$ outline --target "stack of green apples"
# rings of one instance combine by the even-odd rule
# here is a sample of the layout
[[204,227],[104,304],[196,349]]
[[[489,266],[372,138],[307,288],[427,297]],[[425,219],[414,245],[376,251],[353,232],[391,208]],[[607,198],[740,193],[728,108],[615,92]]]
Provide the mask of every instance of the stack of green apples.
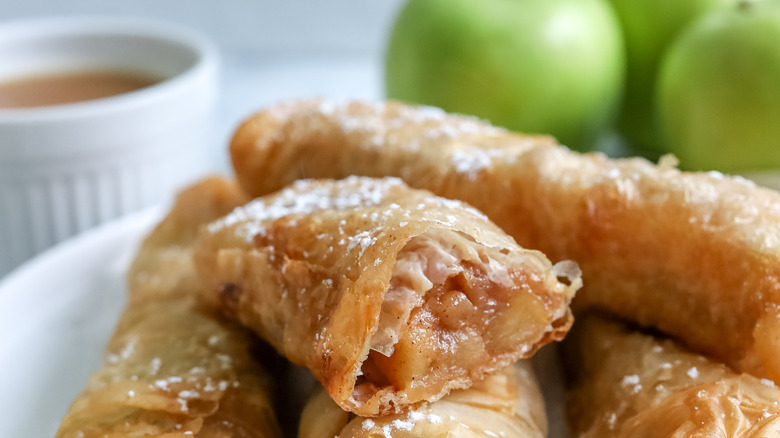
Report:
[[601,147],[607,139],[618,138],[632,153],[655,157],[670,152],[678,156],[682,167],[691,170],[718,170],[731,173],[773,172],[780,167],[780,0],[407,0],[396,20],[389,41],[386,60],[386,94],[390,98],[442,107],[449,111],[475,115],[515,131],[549,133],[574,150],[592,150]]

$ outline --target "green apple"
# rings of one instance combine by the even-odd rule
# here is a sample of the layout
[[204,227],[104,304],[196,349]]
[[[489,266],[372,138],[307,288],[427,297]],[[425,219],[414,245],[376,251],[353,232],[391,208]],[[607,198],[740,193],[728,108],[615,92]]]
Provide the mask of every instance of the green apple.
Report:
[[552,134],[565,144],[576,149],[589,149],[612,121],[622,90],[624,60],[621,36],[616,16],[605,0],[409,0],[398,16],[391,35],[386,60],[386,94],[390,98],[437,106],[449,111],[475,115],[516,131]]
[[780,0],[741,1],[735,6],[716,10],[696,22],[673,44],[664,60],[659,77],[659,120],[667,143],[678,156],[684,168],[702,170],[714,169],[726,172],[745,172],[780,167]]
[[729,3],[733,4],[735,0],[610,0],[620,20],[626,49],[627,72],[623,104],[618,117],[618,130],[633,147],[649,152],[662,152],[663,147],[655,121],[655,88],[660,60],[668,46],[681,31],[694,20],[709,11]]

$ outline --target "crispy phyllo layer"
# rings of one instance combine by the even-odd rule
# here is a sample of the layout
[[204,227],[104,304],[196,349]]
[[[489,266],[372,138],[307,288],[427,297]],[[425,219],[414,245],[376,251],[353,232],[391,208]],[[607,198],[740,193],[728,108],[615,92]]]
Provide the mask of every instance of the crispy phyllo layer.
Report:
[[453,391],[439,401],[415,407],[403,413],[376,418],[357,417],[340,409],[328,396],[324,390],[317,391],[310,399],[302,413],[298,438],[358,438],[381,437],[385,438],[442,437],[463,437],[546,438],[547,423],[544,402],[529,363],[523,360],[506,369],[489,376],[467,389]]
[[436,400],[455,388],[462,388],[533,353],[545,343],[562,338],[571,323],[570,300],[581,283],[576,265],[566,262],[553,266],[541,252],[523,249],[478,211],[460,202],[436,197],[425,191],[411,189],[397,179],[351,178],[340,181],[305,181],[267,197],[255,200],[210,225],[202,235],[196,259],[208,301],[264,337],[292,362],[310,369],[341,408],[363,416],[396,413],[413,403]]
[[201,304],[192,259],[192,244],[200,226],[225,214],[245,200],[236,185],[213,177],[199,183],[181,193],[170,213],[143,243],[128,274],[129,302],[109,343],[102,369],[92,376],[83,392],[77,397],[64,418],[56,436],[62,438],[119,437],[280,437],[269,395],[271,387],[269,376],[250,354],[255,342],[249,333]]
[[479,209],[525,247],[539,249],[553,260],[572,259],[580,264],[587,284],[579,295],[576,305],[601,309],[671,334],[695,350],[717,358],[738,370],[780,380],[780,244],[780,195],[744,180],[715,173],[681,173],[668,158],[657,166],[641,159],[612,160],[600,154],[579,154],[559,146],[549,137],[514,134],[472,118],[450,115],[434,108],[409,106],[397,103],[335,102],[311,100],[282,104],[260,112],[248,119],[236,132],[231,145],[233,163],[242,186],[254,196],[262,195],[300,178],[341,178],[348,175],[397,176],[413,187],[429,190],[440,196],[465,201]]
[[664,340],[632,330],[619,323],[592,316],[578,318],[571,336],[564,341],[565,360],[573,379],[568,409],[573,436],[606,438],[613,437],[637,438],[642,437],[767,437],[780,435],[780,389],[771,381],[733,372],[726,366],[690,352],[668,339]]

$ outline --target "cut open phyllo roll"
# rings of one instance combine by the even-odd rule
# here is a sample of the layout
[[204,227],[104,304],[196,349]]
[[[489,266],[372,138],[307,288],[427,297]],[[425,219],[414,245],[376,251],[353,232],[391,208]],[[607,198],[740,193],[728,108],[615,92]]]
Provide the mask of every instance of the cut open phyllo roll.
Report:
[[395,178],[378,179],[351,177],[344,180],[303,181],[274,194],[253,201],[208,226],[201,235],[195,260],[208,302],[257,332],[292,362],[310,369],[339,407],[365,417],[400,412],[412,404],[439,399],[453,389],[467,387],[519,359],[531,356],[543,344],[563,337],[571,324],[570,300],[581,283],[577,265],[571,262],[552,263],[540,252],[523,248],[481,213],[463,203],[434,196],[426,191],[414,190]]

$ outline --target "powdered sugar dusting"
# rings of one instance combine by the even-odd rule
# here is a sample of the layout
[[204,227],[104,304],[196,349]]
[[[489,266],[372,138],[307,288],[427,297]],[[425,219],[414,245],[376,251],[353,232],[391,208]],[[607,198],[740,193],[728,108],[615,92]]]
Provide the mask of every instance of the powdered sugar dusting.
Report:
[[377,237],[371,237],[369,231],[363,231],[354,236],[349,238],[349,243],[347,247],[347,251],[350,251],[357,246],[359,246],[360,256],[364,253],[367,248],[377,242]]
[[491,158],[487,151],[479,151],[471,153],[468,153],[464,151],[457,151],[453,153],[452,162],[457,172],[465,174],[474,179],[479,171],[488,167],[491,165]]
[[374,179],[353,176],[345,179],[338,185],[324,185],[311,180],[302,180],[270,197],[258,199],[238,208],[222,219],[209,225],[209,232],[215,233],[224,228],[241,223],[243,228],[243,234],[249,239],[263,231],[263,226],[258,226],[260,222],[273,221],[287,216],[301,214],[309,214],[321,210],[342,210],[359,206],[375,206],[382,202],[391,188],[402,184],[401,180],[397,178]]
[[362,423],[362,429],[364,430],[368,430],[372,429],[376,425],[374,421],[370,419],[365,419]]
[[437,197],[438,198],[433,198],[427,203],[432,203],[437,206],[452,210],[459,210],[465,212],[469,214],[487,221],[489,220],[486,215],[485,215],[480,211],[458,200],[455,200]]
[[[420,142],[458,139],[463,136],[496,136],[505,134],[505,129],[492,126],[487,122],[472,116],[449,114],[439,108],[428,106],[414,106],[372,101],[318,100],[310,109],[309,118],[312,123],[322,123],[326,126],[336,126],[341,131],[350,135],[362,135],[360,148],[372,148],[381,147],[389,143],[399,146],[406,150],[415,151],[420,148]],[[290,109],[282,105],[275,116],[283,120]]]
[[640,377],[635,374],[631,375],[628,375],[623,378],[622,383],[623,386],[629,388],[633,393],[637,393],[641,390],[643,386],[640,382]]
[[[413,210],[440,212],[424,216],[419,220],[447,227],[455,226],[459,214],[466,214],[487,221],[487,217],[479,211],[459,201],[421,194],[418,198],[419,202],[403,207],[396,201],[407,196],[407,192],[397,190],[404,185],[399,178],[373,178],[352,176],[343,180],[327,183],[314,180],[301,180],[274,195],[258,199],[238,208],[223,218],[209,225],[208,230],[213,234],[229,227],[246,242],[251,242],[258,236],[264,236],[273,222],[284,218],[294,224],[300,215],[306,215],[323,210],[356,214],[355,208],[366,208],[370,210],[359,215],[365,220],[364,227],[354,235],[348,236],[345,231],[347,223],[344,218],[338,223],[339,245],[346,245],[347,251],[358,250],[359,257],[378,240],[378,234],[384,232],[383,225],[392,217],[409,217]],[[408,226],[408,221],[400,221],[399,227]]]
[[426,422],[432,424],[442,424],[443,420],[441,416],[433,413],[427,412],[428,408],[424,406],[418,409],[409,411],[406,416],[383,420],[364,419],[361,424],[362,431],[369,431],[376,430],[381,431],[382,437],[391,438],[396,435],[398,431],[411,432],[419,422]]

